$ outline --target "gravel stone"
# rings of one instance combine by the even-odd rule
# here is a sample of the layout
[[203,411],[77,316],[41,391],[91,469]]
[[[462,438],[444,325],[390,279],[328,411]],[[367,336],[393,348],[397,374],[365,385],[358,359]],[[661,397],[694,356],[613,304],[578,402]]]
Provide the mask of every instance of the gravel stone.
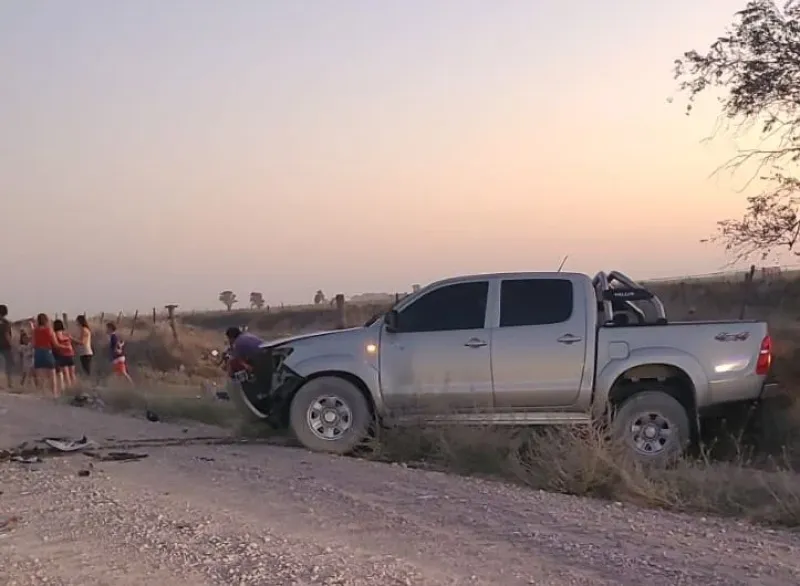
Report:
[[[340,586],[382,585],[639,585],[645,579],[649,586],[702,585],[783,586],[800,583],[800,535],[785,530],[757,527],[744,522],[641,509],[627,504],[551,494],[496,482],[269,446],[190,445],[146,448],[149,458],[131,462],[95,462],[90,476],[79,476],[89,459],[79,454],[49,458],[34,466],[11,462],[0,463],[0,517],[18,515],[19,523],[0,534],[0,584],[23,586],[167,585]],[[186,427],[152,423],[1,394],[0,449],[47,435],[87,435],[92,438],[187,437]],[[190,428],[188,434],[207,435],[215,430],[205,427]]]

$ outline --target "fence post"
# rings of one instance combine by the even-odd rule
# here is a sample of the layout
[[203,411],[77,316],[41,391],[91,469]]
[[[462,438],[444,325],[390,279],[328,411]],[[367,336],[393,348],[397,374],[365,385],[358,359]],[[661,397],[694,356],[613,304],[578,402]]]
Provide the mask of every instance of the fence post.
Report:
[[342,329],[346,328],[346,315],[345,296],[342,294],[338,294],[335,296],[336,314],[336,325],[338,329]]
[[751,265],[750,269],[748,273],[745,277],[745,280],[743,286],[743,293],[742,302],[739,314],[739,320],[743,320],[745,315],[746,310],[749,299],[755,272],[756,268],[755,265]]
[[129,337],[132,338],[137,324],[138,314],[138,310],[136,310],[133,317],[131,329]]
[[105,313],[103,312],[100,313],[99,319],[100,325],[103,325],[104,321]]
[[65,329],[69,327],[68,314],[66,313],[62,313],[62,319]]
[[175,341],[179,343],[179,339],[175,321],[175,309],[179,306],[176,304],[171,304],[164,306],[167,310],[168,314],[168,319],[171,330]]
[[152,319],[154,326],[157,322],[157,314],[156,309],[157,308],[153,307],[152,312]]

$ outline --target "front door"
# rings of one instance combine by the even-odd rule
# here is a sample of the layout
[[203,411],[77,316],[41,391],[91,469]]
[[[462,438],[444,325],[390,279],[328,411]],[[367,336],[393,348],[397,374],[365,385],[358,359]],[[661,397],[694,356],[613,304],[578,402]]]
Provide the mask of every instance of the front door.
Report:
[[396,332],[382,332],[380,347],[380,367],[381,385],[386,406],[393,416],[446,414],[490,409],[492,405],[492,388],[490,354],[491,348],[490,332],[485,327],[489,283],[486,279],[442,285],[427,292],[399,310]]

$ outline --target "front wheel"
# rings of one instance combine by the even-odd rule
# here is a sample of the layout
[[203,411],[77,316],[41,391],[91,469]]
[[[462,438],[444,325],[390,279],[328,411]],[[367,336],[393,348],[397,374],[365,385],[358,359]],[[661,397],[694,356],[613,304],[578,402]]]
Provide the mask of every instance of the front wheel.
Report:
[[614,439],[621,443],[634,458],[643,463],[651,463],[657,465],[665,465],[682,455],[691,440],[691,427],[687,411],[677,400],[665,392],[657,391],[642,391],[625,400],[614,414],[611,427]]
[[366,438],[372,419],[367,399],[355,385],[344,379],[333,376],[323,376],[311,380],[300,388],[293,398],[290,407],[290,426],[298,440],[309,450],[339,454],[346,454],[351,452]]

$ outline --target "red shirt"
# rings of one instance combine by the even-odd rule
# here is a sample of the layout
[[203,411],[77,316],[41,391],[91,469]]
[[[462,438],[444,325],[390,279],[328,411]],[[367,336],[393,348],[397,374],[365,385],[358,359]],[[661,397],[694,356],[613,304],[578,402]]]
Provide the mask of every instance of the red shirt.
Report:
[[33,347],[36,349],[40,349],[51,350],[58,345],[54,332],[50,326],[36,326],[33,331]]
[[69,357],[73,357],[75,353],[71,340],[68,334],[64,331],[60,331],[55,334],[56,340],[60,343],[60,347],[57,348],[58,353],[63,356]]

